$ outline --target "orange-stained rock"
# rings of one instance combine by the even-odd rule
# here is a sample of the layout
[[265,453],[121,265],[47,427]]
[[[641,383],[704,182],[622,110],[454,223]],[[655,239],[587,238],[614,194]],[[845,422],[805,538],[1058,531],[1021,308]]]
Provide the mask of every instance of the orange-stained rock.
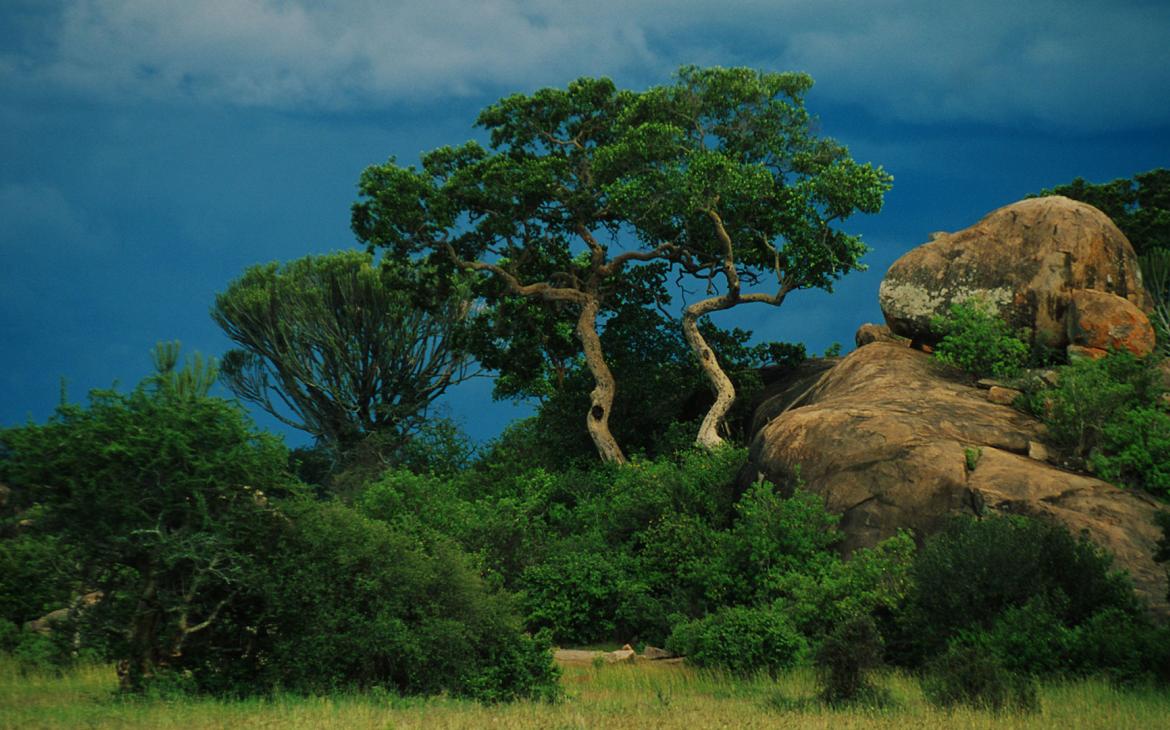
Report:
[[1127,300],[1109,293],[1088,289],[1079,289],[1071,292],[1066,324],[1070,344],[1103,350],[1124,348],[1140,357],[1148,356],[1156,347],[1156,333],[1148,317],[1136,306]]
[[879,302],[891,331],[919,342],[934,342],[939,336],[930,327],[932,317],[946,313],[952,304],[976,298],[986,301],[1015,329],[1026,329],[1031,339],[1059,349],[1069,344],[1065,319],[1072,289],[1091,289],[1114,294],[1149,312],[1153,301],[1142,285],[1134,248],[1108,217],[1092,206],[1058,196],[1025,200],[996,210],[972,226],[954,234],[934,234],[933,240],[909,251],[891,266],[879,289]]
[[[1037,449],[1043,433],[1042,423],[1010,407],[989,402],[983,390],[946,378],[927,355],[907,347],[878,342],[858,349],[822,375],[803,397],[761,425],[751,444],[751,465],[757,473],[783,484],[798,470],[806,488],[824,496],[829,510],[841,514],[845,552],[872,545],[906,527],[923,537],[939,529],[951,514],[991,511],[1025,514],[1058,521],[1075,532],[1085,529],[1091,538],[1116,556],[1116,565],[1129,571],[1139,592],[1160,614],[1168,615],[1166,568],[1152,560],[1161,532],[1152,521],[1161,504],[1144,492],[1123,490],[1092,477],[1070,473],[1037,459],[1048,457]],[[981,451],[973,471],[967,469],[967,448]]]

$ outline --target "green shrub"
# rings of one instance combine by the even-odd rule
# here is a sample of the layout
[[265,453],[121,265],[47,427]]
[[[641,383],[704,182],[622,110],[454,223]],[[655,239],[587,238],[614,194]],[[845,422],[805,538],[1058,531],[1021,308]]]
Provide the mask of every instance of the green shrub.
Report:
[[761,481],[751,486],[736,505],[737,518],[727,539],[729,558],[737,580],[736,596],[739,603],[764,603],[784,594],[792,575],[816,576],[823,572],[838,559],[831,549],[843,537],[837,527],[839,517],[827,512],[822,496],[797,488],[787,498],[770,482]]
[[1170,498],[1170,414],[1161,408],[1147,407],[1136,407],[1118,413],[1116,418],[1102,424],[1099,449],[1090,459],[1100,477],[1117,485],[1142,488],[1165,498]]
[[[979,520],[958,517],[925,543],[911,566],[912,586],[900,618],[900,638],[895,652],[914,665],[943,651],[949,638],[964,630],[988,631],[1011,609],[1022,609],[1032,601],[1032,612],[1044,605],[1064,627],[1075,627],[1102,609],[1115,608],[1131,616],[1140,612],[1130,584],[1124,576],[1110,571],[1111,558],[1083,537],[1074,538],[1061,526],[1019,517],[995,517]],[[1017,613],[1016,620],[1026,615]]]
[[939,361],[980,377],[1012,378],[1018,375],[1028,361],[1030,350],[1026,343],[1014,335],[1006,323],[992,312],[988,306],[973,301],[953,305],[946,315],[936,317],[931,321],[932,330],[943,335],[934,350],[934,355]]
[[1035,681],[1030,675],[1015,673],[1005,668],[996,654],[981,643],[979,637],[965,637],[949,643],[945,652],[927,664],[921,679],[923,694],[932,705],[948,709],[961,705],[998,712],[1005,710],[1033,712],[1040,708]]
[[525,570],[520,579],[522,605],[528,626],[533,629],[548,629],[555,641],[569,646],[619,639],[626,640],[633,637],[619,637],[616,632],[615,610],[622,598],[621,591],[626,581],[628,561],[623,555],[605,550],[601,547],[581,545],[580,549],[567,545],[546,561]]
[[215,677],[216,666],[205,666],[197,678],[206,686],[216,678],[230,684],[249,674],[264,690],[280,687],[295,692],[325,692],[338,689],[382,687],[409,694],[445,693],[492,701],[524,697],[549,697],[557,692],[556,674],[545,638],[537,640],[523,634],[509,596],[489,591],[461,551],[441,540],[424,549],[417,540],[341,505],[305,503],[288,507],[292,522],[267,562],[268,570],[257,594],[265,609],[253,652],[236,658],[235,667],[249,664],[247,672]]
[[902,606],[911,587],[910,571],[915,551],[915,544],[909,532],[901,532],[873,547],[855,550],[849,560],[832,559],[825,562],[822,569],[814,573],[791,572],[780,580],[781,601],[789,616],[804,635],[813,639],[826,636],[837,627],[860,617],[867,616],[888,624],[897,610]]
[[1058,591],[1053,595],[1039,595],[1018,606],[1011,606],[1004,610],[986,633],[986,646],[997,655],[1008,670],[1020,673],[1050,675],[1071,669],[1070,660],[1074,631],[1065,625],[1062,619],[1065,610],[1063,594]]
[[1115,609],[1106,609],[1093,616],[1070,632],[1068,643],[1068,669],[1077,674],[1102,673],[1117,682],[1127,684],[1152,680],[1163,685],[1170,684],[1170,627],[1154,625],[1144,616],[1134,616]]
[[732,600],[739,580],[727,558],[728,535],[695,515],[669,513],[654,521],[636,537],[636,551],[640,574],[653,582],[655,590],[674,611],[687,617],[696,618],[712,611]]
[[1105,428],[1114,423],[1125,413],[1136,408],[1149,407],[1158,402],[1162,389],[1157,371],[1146,362],[1125,351],[1118,351],[1100,359],[1079,359],[1058,370],[1058,383],[1053,389],[1043,391],[1034,398],[1034,409],[1045,421],[1051,443],[1077,456],[1085,457],[1101,444]]
[[868,679],[868,673],[881,664],[883,645],[877,626],[869,615],[858,615],[838,625],[822,642],[815,654],[814,661],[821,698],[829,704],[841,704],[875,697],[877,689]]
[[701,619],[676,624],[667,642],[668,649],[687,658],[688,663],[698,667],[716,668],[740,675],[748,675],[759,672],[774,674],[792,666],[807,653],[807,643],[782,612],[768,608],[726,607]]

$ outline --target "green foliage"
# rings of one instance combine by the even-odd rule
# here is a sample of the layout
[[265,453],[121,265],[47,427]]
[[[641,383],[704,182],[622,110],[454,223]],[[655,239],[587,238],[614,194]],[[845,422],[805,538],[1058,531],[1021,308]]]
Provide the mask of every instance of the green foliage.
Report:
[[982,447],[964,447],[965,464],[967,471],[974,471],[982,454]]
[[782,612],[767,608],[737,607],[724,608],[701,619],[675,625],[667,643],[668,649],[687,658],[688,663],[698,667],[716,668],[740,675],[749,675],[765,671],[773,675],[792,666],[806,655],[808,648],[804,639]]
[[557,684],[547,641],[523,635],[508,596],[488,590],[465,555],[444,540],[424,549],[410,536],[340,505],[307,502],[285,507],[291,520],[268,562],[259,589],[265,603],[263,630],[250,674],[214,678],[234,684],[252,675],[263,690],[278,687],[298,692],[314,693],[346,688],[382,687],[405,693],[447,693],[488,701],[555,696]]
[[400,260],[374,263],[369,255],[356,252],[339,252],[323,256],[302,258],[282,266],[275,263],[250,268],[217,297],[211,315],[238,348],[225,353],[222,365],[223,379],[237,396],[266,410],[285,424],[307,432],[340,454],[353,448],[370,434],[384,436],[379,445],[395,449],[419,426],[429,405],[449,387],[467,375],[466,341],[473,320],[468,292],[461,284],[439,281],[427,267]]
[[579,645],[616,637],[618,608],[629,596],[629,569],[620,553],[596,552],[585,550],[559,552],[544,561],[525,570],[521,577],[523,603],[528,625],[535,629],[548,628],[559,643]]
[[[610,79],[580,78],[563,88],[511,95],[484,109],[476,122],[491,134],[488,148],[474,142],[424,153],[420,168],[402,167],[393,160],[364,170],[352,218],[354,233],[369,246],[388,248],[393,259],[406,262],[424,254],[437,266],[453,266],[488,276],[477,285],[493,324],[477,344],[477,357],[503,374],[500,393],[551,396],[562,388],[578,354],[567,338],[575,331],[590,378],[590,399],[577,414],[598,413],[588,434],[604,460],[626,460],[608,426],[613,397],[610,354],[595,337],[635,310],[667,304],[666,275],[673,266],[712,284],[727,254],[733,259],[724,308],[745,300],[779,304],[792,289],[829,288],[836,278],[856,268],[865,246],[836,225],[855,212],[877,212],[891,179],[882,169],[856,163],[843,146],[818,136],[802,101],[812,82],[808,76],[737,69],[683,67],[674,83],[638,92],[618,89]],[[739,294],[740,278],[749,283],[778,274],[777,295]],[[621,236],[637,245],[621,252],[610,248]],[[618,386],[619,401],[640,390]],[[643,400],[641,409],[658,407],[652,400]]]
[[871,671],[881,665],[883,645],[877,625],[869,615],[858,615],[839,624],[821,643],[814,655],[814,661],[821,698],[829,704],[839,704],[874,698],[878,691],[867,676]]
[[1003,666],[996,654],[976,641],[960,639],[949,643],[945,651],[925,666],[921,684],[923,692],[930,704],[949,709],[959,705],[999,712],[1010,710],[1021,712],[1034,712],[1040,709],[1035,681],[1030,675],[1011,672]]
[[1164,408],[1137,407],[1120,412],[1117,417],[1102,424],[1099,450],[1091,456],[1091,462],[1101,478],[1122,486],[1142,488],[1165,499],[1170,497],[1170,416]]
[[1031,407],[1046,423],[1049,441],[1066,451],[1075,462],[1090,464],[1102,478],[1124,486],[1138,487],[1163,496],[1170,495],[1170,414],[1163,399],[1164,388],[1159,370],[1149,360],[1142,360],[1125,351],[1116,351],[1101,359],[1079,359],[1058,370],[1058,385],[1030,396]]
[[856,549],[848,561],[837,560],[835,555],[822,556],[814,564],[820,566],[818,571],[795,570],[780,579],[779,602],[805,636],[815,639],[829,635],[837,627],[863,616],[871,616],[885,625],[901,609],[912,587],[910,572],[916,548],[910,533],[902,531],[870,548]]
[[69,546],[80,565],[74,578],[85,591],[100,590],[107,597],[83,616],[84,629],[125,663],[124,686],[139,689],[151,675],[211,635],[209,630],[258,569],[253,542],[273,523],[270,500],[292,487],[286,474],[287,453],[277,439],[255,433],[237,405],[199,396],[199,392],[171,387],[165,371],[128,395],[95,391],[88,406],[62,405],[50,422],[0,432],[6,457],[0,464],[0,479],[32,495],[45,508],[36,525]]
[[977,377],[1011,378],[1018,375],[1027,362],[1030,350],[1027,344],[1013,334],[1007,324],[978,301],[952,305],[947,315],[935,317],[931,324],[932,330],[943,336],[934,349],[934,355],[939,361],[967,372]]
[[18,626],[42,616],[50,611],[67,606],[74,595],[77,567],[71,548],[56,536],[29,531],[24,531],[8,539],[0,540],[0,620],[8,620]]
[[[913,664],[942,653],[949,638],[963,631],[1000,631],[1001,646],[1009,646],[1014,639],[1003,632],[1031,624],[1037,636],[1052,636],[1047,626],[1074,628],[1102,610],[1115,609],[1131,617],[1139,613],[1132,589],[1124,575],[1110,572],[1111,558],[1083,538],[1077,539],[1057,525],[1016,517],[996,517],[981,520],[957,519],[927,541],[915,559],[911,571],[913,583],[902,612],[900,642],[896,652]],[[1042,658],[1039,666],[1027,669],[1044,669],[1050,659]],[[1023,661],[1024,657],[1014,648],[1014,655]]]
[[736,505],[737,519],[730,531],[728,543],[729,558],[737,581],[736,594],[743,603],[766,602],[785,592],[794,576],[819,576],[837,559],[829,550],[841,540],[841,534],[837,528],[838,518],[825,510],[823,499],[818,495],[798,489],[788,497],[783,496],[771,482],[761,481],[751,486]]

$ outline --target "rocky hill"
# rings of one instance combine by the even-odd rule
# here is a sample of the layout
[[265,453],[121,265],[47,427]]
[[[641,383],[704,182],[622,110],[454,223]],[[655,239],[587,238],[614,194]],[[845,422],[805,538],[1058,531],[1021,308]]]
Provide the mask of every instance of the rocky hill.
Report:
[[859,348],[838,362],[806,368],[795,381],[775,384],[756,414],[750,468],[778,481],[799,472],[806,488],[823,495],[830,509],[843,515],[846,551],[873,544],[905,527],[927,536],[954,514],[1012,513],[1057,521],[1076,533],[1083,532],[1115,555],[1116,565],[1130,572],[1138,591],[1159,613],[1169,614],[1166,567],[1152,561],[1160,533],[1152,518],[1163,505],[1144,492],[1120,489],[1088,475],[1066,471],[1053,463],[1043,443],[1043,424],[1010,406],[1010,394],[969,383],[940,368],[920,347],[938,338],[930,328],[930,316],[975,295],[997,306],[1002,316],[1050,347],[1068,347],[1074,356],[1092,355],[1109,346],[1122,346],[1144,355],[1153,345],[1153,332],[1142,310],[1150,306],[1130,244],[1100,211],[1062,197],[1025,201],[997,210],[969,229],[953,234],[939,234],[895,263],[883,283],[880,301],[890,329],[867,325],[858,333]]

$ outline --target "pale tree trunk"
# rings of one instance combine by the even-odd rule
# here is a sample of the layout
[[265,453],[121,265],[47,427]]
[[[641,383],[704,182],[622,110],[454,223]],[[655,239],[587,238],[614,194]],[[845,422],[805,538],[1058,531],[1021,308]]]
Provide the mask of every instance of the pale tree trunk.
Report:
[[706,212],[714,225],[723,254],[721,266],[727,285],[727,294],[695,302],[684,309],[682,324],[685,339],[715,392],[715,401],[704,417],[695,442],[697,446],[711,450],[725,443],[719,432],[736,398],[736,393],[732,382],[719,364],[715,355],[698,329],[698,319],[712,312],[729,309],[742,303],[756,302],[779,306],[793,285],[792,281],[787,281],[780,268],[779,255],[775,254],[774,269],[780,289],[775,295],[759,293],[741,294],[741,284],[735,261],[733,244],[721,218],[714,209]]
[[603,461],[612,463],[625,464],[626,459],[619,445],[610,430],[608,422],[616,392],[616,382],[604,358],[596,325],[600,307],[596,297],[588,296],[582,304],[576,328],[576,333],[583,347],[586,363],[596,384],[590,394],[591,404],[586,419],[587,429]]
[[715,392],[715,401],[706,414],[701,424],[695,444],[711,451],[725,442],[718,432],[736,399],[736,393],[732,382],[720,366],[715,355],[698,329],[698,318],[712,312],[729,308],[734,305],[734,300],[727,296],[706,299],[687,306],[683,312],[682,325],[685,340],[697,358],[700,366]]

